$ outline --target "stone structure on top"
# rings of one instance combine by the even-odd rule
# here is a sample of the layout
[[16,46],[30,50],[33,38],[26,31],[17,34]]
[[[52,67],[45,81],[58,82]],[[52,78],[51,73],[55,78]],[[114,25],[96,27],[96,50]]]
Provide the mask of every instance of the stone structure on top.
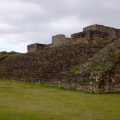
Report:
[[52,43],[48,45],[35,43],[35,44],[28,45],[27,48],[28,52],[35,52],[49,46],[50,47],[54,47],[70,44],[78,44],[82,43],[89,44],[105,44],[111,42],[111,40],[115,39],[120,36],[120,29],[112,28],[114,27],[109,27],[102,25],[95,24],[84,28],[83,27],[83,31],[81,32],[75,33],[71,35],[71,38],[67,38],[64,34],[59,34],[52,37]]
[[57,34],[59,35],[52,36],[52,46],[57,46],[62,45],[69,44],[71,39],[66,37],[66,36],[62,34]]
[[33,43],[35,44],[31,44],[27,46],[28,53],[29,52],[35,52],[39,50],[44,48],[45,47],[47,46],[45,44]]

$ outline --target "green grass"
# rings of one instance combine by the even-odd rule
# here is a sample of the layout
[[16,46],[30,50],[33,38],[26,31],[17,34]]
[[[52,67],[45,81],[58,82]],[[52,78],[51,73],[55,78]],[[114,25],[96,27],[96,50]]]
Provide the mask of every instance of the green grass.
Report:
[[14,53],[10,52],[5,52],[1,53],[0,51],[0,65],[1,65],[5,62],[9,61],[9,60],[19,56],[23,54],[24,53],[18,53],[14,52],[16,53],[12,52]]
[[59,87],[55,87],[44,85],[40,85],[27,83],[23,83],[7,81],[0,80],[0,120],[120,120],[120,93],[100,94],[96,94],[84,93],[71,90],[60,89]]

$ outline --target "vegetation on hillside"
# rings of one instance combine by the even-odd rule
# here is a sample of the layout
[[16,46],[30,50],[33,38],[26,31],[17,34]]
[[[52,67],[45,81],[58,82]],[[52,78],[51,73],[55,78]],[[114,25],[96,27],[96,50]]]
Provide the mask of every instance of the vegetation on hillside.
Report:
[[88,61],[79,66],[75,66],[77,67],[71,69],[70,74],[72,74],[73,77],[73,72],[75,77],[75,75],[78,76],[78,74],[80,78],[80,76],[83,77],[81,76],[85,77],[81,80],[85,81],[96,80],[94,79],[95,77],[93,76],[101,75],[107,71],[110,70],[112,70],[119,60],[120,58],[120,39],[118,39],[109,44],[105,47],[102,49],[91,58],[88,59]]
[[18,56],[22,54],[21,53],[13,52],[9,52],[3,51],[5,52],[0,52],[0,63],[4,62]]

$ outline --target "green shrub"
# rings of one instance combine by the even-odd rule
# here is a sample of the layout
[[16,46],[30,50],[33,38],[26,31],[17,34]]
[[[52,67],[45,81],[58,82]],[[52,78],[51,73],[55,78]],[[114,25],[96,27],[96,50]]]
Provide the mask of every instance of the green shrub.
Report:
[[76,72],[80,71],[80,68],[79,67],[76,67],[72,69],[71,68],[70,72],[73,76]]

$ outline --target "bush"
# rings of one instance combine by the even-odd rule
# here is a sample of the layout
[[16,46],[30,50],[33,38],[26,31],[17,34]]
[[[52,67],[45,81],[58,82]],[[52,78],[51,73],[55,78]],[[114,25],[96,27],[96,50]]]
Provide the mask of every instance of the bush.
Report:
[[80,68],[79,67],[76,67],[72,69],[71,68],[70,72],[73,76],[76,72],[80,71]]

